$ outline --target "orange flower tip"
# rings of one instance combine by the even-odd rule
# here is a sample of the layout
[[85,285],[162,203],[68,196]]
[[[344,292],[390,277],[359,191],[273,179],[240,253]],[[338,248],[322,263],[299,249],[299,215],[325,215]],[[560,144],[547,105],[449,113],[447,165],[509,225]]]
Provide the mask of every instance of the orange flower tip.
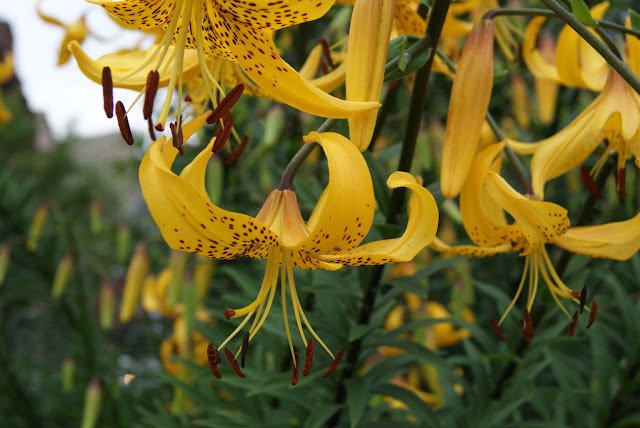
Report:
[[314,355],[314,340],[310,337],[307,342],[307,345],[305,353],[304,367],[302,373],[303,376],[307,376],[309,374],[312,367]]
[[330,48],[329,44],[325,38],[322,38],[321,43],[322,48],[324,57],[326,59],[328,66],[334,69],[335,65],[331,57]]
[[212,342],[210,342],[207,347],[207,354],[208,364],[210,369],[212,373],[217,379],[221,379],[221,375],[218,369],[218,366],[221,361],[220,354],[218,350],[214,346]]
[[299,356],[296,352],[295,355],[295,359],[293,362],[292,367],[291,384],[295,386],[297,384],[299,377]]
[[602,199],[602,195],[597,185],[590,174],[588,169],[584,165],[581,169],[581,174],[582,180],[585,186],[591,195],[598,199]]
[[246,332],[245,336],[244,336],[241,348],[241,365],[243,369],[245,368],[245,364],[246,356],[247,355],[250,336],[250,332]]
[[188,94],[187,94],[184,99],[185,102],[190,102],[192,101],[192,97]]
[[323,377],[326,378],[334,372],[337,368],[340,362],[344,355],[345,350],[343,345],[340,350],[336,355],[325,374],[324,373]]
[[585,329],[589,329],[592,326],[596,319],[598,311],[598,305],[596,300],[593,300],[592,302],[590,315],[589,319],[588,324]]
[[526,343],[530,343],[531,339],[531,337],[528,332],[527,328],[525,325],[525,321],[523,320],[519,320],[518,324],[520,328],[522,335],[522,336]]
[[329,72],[328,68],[325,62],[323,60],[320,64],[323,75],[327,75]]
[[620,200],[624,200],[626,195],[626,169],[627,168],[623,167],[617,170],[616,181],[616,191],[620,199]]
[[569,337],[573,337],[575,333],[578,322],[578,319],[579,315],[578,311],[575,311],[570,326],[568,335]]
[[580,309],[580,314],[582,314],[583,313],[586,302],[587,294],[587,284],[584,284],[582,289],[580,293],[579,299]]
[[502,331],[499,325],[495,319],[495,318],[491,316],[489,320],[494,330],[494,331],[497,336],[502,342],[506,342],[507,340]]
[[103,100],[104,102],[104,110],[108,118],[112,118],[114,113],[113,91],[113,87],[112,76],[110,67],[104,67],[102,71]]
[[182,150],[184,142],[183,137],[182,127],[176,123],[170,123],[170,128],[172,135],[172,139],[173,145],[179,152],[182,156]]
[[532,320],[530,314],[530,313],[527,308],[523,309],[524,322],[525,322],[528,335],[531,337],[535,336],[535,332]]
[[155,130],[154,127],[153,121],[150,116],[147,120],[148,126],[148,130],[150,138],[154,141],[156,140]]
[[144,119],[148,119],[152,116],[154,102],[159,83],[159,71],[153,70],[148,73],[147,80],[145,90],[145,95],[143,107],[143,115]]
[[122,136],[125,141],[128,145],[134,145],[134,140],[131,131],[126,113],[126,111],[122,102],[118,101],[115,106],[115,112],[117,119],[119,128]]
[[225,96],[207,119],[207,124],[212,124],[216,122],[225,116],[233,106],[237,102],[241,96],[244,90],[244,84],[239,84],[229,91]]
[[229,320],[230,319],[235,315],[235,311],[229,308],[226,308],[224,311],[224,313],[225,319]]
[[224,353],[232,368],[239,377],[243,378],[246,376],[245,375],[240,368],[238,364],[238,363],[233,355],[228,349],[229,348],[224,348]]
[[164,130],[164,125],[161,123],[159,123],[155,125],[155,129],[159,132],[165,131]]

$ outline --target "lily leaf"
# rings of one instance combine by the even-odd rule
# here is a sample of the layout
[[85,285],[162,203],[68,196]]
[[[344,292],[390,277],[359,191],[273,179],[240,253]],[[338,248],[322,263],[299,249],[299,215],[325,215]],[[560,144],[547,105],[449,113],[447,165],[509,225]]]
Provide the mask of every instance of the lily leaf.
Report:
[[412,55],[407,52],[411,47],[421,39],[419,36],[402,36],[394,39],[390,42],[387,55],[387,63],[397,57],[400,57],[396,68],[386,74],[384,81],[387,82],[401,79],[407,76],[423,66],[431,55],[432,49],[425,49]]
[[631,25],[632,30],[640,31],[640,14],[630,9],[629,8],[629,13]]
[[572,12],[577,19],[583,24],[588,27],[592,27],[596,25],[595,21],[592,17],[590,13],[589,9],[584,0],[572,0],[571,4]]

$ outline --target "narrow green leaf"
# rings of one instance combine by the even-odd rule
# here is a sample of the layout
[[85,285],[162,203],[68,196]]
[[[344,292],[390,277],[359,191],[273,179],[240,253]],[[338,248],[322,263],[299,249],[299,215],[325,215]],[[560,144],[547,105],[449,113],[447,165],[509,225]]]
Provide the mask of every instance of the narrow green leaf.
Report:
[[633,30],[640,31],[640,14],[630,9],[629,8],[629,13],[630,17],[631,27]]
[[368,392],[369,388],[368,378],[363,377],[358,377],[350,379],[345,382],[347,406],[349,410],[350,426],[351,428],[355,428],[357,426],[361,419],[367,404],[369,396]]
[[386,74],[384,81],[387,82],[401,79],[407,76],[423,66],[431,55],[432,49],[426,49],[410,55],[405,51],[408,49],[420,39],[420,37],[414,36],[402,36],[391,40],[389,46],[387,56],[387,62],[399,57],[398,63],[395,69]]
[[591,16],[589,9],[584,0],[572,0],[571,4],[572,12],[577,19],[583,24],[588,27],[592,27],[596,25],[595,20]]
[[331,416],[343,406],[343,405],[322,403],[313,407],[312,411],[309,414],[304,423],[303,428],[319,428],[324,425]]

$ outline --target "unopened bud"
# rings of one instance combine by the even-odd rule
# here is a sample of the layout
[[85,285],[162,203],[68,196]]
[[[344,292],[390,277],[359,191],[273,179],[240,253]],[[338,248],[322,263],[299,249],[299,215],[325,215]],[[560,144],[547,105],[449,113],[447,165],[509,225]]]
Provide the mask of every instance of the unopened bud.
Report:
[[103,330],[107,331],[112,328],[115,315],[115,291],[113,285],[109,282],[104,282],[101,287],[99,299],[99,313],[100,325]]
[[103,227],[101,211],[101,202],[97,199],[93,199],[91,203],[90,210],[90,230],[93,235],[99,235],[102,231]]
[[53,298],[58,299],[62,296],[68,284],[72,274],[74,261],[71,253],[66,253],[63,257],[59,263],[55,274],[51,293]]
[[278,104],[269,110],[265,119],[264,128],[264,132],[262,140],[262,146],[267,147],[272,147],[278,142],[283,129],[285,116],[283,108],[281,108]]
[[207,166],[207,170],[205,175],[206,185],[206,189],[208,190],[211,203],[218,205],[221,199],[223,190],[224,180],[224,167],[220,158],[214,155]]
[[177,251],[173,250],[170,255],[169,268],[171,274],[167,294],[167,307],[172,308],[179,301],[182,288],[188,253],[181,251]]
[[193,277],[196,288],[196,295],[198,299],[202,299],[207,294],[212,277],[215,267],[215,262],[213,259],[205,258],[199,258],[199,259],[194,268]]
[[127,259],[129,252],[129,248],[131,244],[131,237],[129,229],[125,224],[121,224],[117,229],[116,242],[116,260],[120,263],[124,263]]
[[49,213],[49,204],[46,202],[42,202],[37,208],[32,220],[28,235],[27,246],[28,251],[34,251],[37,247],[38,243],[43,231],[45,223]]
[[102,402],[102,393],[99,379],[94,377],[89,384],[85,393],[85,400],[82,419],[81,428],[91,428],[95,427],[100,414]]
[[75,369],[75,362],[72,358],[68,357],[62,362],[61,373],[61,383],[62,391],[66,393],[72,392],[73,388]]
[[149,259],[145,243],[139,243],[129,265],[126,277],[120,311],[119,318],[122,323],[128,322],[132,317],[139,299],[143,283],[149,269]]
[[0,245],[0,285],[2,285],[6,276],[6,273],[8,268],[8,264],[10,256],[10,249],[8,244],[4,243],[4,244]]

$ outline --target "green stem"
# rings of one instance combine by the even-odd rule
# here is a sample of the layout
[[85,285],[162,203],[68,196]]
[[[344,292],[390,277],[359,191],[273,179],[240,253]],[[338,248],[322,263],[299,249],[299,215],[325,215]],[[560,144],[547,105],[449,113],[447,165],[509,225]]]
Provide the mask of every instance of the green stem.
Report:
[[554,0],[541,0],[545,5],[555,13],[572,28],[600,54],[625,80],[639,95],[640,93],[640,80],[628,67],[623,61],[619,58],[600,40],[572,14]]

